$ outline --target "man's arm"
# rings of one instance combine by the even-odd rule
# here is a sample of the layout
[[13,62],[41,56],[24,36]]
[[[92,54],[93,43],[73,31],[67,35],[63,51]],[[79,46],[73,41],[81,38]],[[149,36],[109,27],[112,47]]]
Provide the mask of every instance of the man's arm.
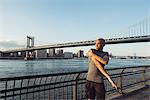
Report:
[[89,58],[91,58],[91,59],[99,70],[104,76],[108,79],[112,86],[113,87],[117,89],[117,87],[115,83],[113,81],[109,75],[101,65],[93,56]]
[[91,48],[87,53],[87,54],[90,58],[91,56],[95,59],[101,63],[105,65],[108,64],[109,58],[109,54],[107,53],[106,52],[106,56],[108,56],[108,59],[106,60],[105,60],[99,56],[98,56],[92,52]]

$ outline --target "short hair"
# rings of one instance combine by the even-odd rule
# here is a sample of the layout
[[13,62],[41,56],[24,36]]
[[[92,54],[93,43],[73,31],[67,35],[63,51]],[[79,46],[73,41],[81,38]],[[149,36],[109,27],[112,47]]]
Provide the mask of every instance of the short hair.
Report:
[[96,39],[105,43],[105,40],[102,38],[100,38]]
[[101,41],[101,44],[102,42],[104,47],[105,45],[105,39],[101,38],[97,38],[99,39],[95,39]]

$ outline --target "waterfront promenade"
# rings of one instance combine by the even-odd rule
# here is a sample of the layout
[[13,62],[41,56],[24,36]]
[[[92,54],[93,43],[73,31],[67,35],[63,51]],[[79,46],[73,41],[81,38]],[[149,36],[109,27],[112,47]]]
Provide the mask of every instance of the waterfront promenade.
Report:
[[[123,95],[122,96],[118,96],[111,99],[110,100],[150,100],[150,86],[146,87],[144,87],[140,89],[134,91]],[[107,100],[109,100],[109,98],[108,96]]]
[[[37,75],[27,76],[12,77],[6,78],[0,78],[0,87],[1,85],[0,92],[0,99],[11,100],[62,100],[60,99],[67,100],[78,100],[85,99],[85,87],[86,77],[87,71],[79,71],[77,72],[64,73],[50,74]],[[111,76],[123,93],[123,94],[118,93],[115,89],[111,87],[110,83],[106,79],[104,80],[106,89],[106,98],[107,100],[111,99],[115,99],[124,98],[128,100],[133,96],[132,100],[136,99],[134,95],[141,92],[133,93],[134,90],[142,89],[144,87],[148,87],[149,89],[150,81],[149,77],[150,75],[150,69],[149,65],[145,66],[138,66],[119,68],[107,69]],[[145,94],[145,98],[147,99],[150,97]],[[145,90],[145,93],[147,93],[147,90]]]

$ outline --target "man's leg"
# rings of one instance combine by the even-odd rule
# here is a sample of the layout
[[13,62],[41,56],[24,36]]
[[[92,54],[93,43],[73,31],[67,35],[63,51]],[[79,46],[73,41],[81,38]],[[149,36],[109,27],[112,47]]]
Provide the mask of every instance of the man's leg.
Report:
[[96,100],[105,100],[105,88],[104,83],[95,83],[95,85],[96,97],[95,96]]
[[86,99],[94,100],[95,98],[95,91],[94,86],[95,84],[91,81],[87,81],[86,84]]

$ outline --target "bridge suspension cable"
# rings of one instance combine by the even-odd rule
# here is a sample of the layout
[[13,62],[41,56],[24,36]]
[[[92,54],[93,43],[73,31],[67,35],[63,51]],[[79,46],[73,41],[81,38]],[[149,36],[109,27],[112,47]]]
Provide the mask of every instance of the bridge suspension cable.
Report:
[[120,37],[128,37],[141,36],[145,36],[150,35],[150,17],[148,17],[143,20],[139,22],[129,26],[129,27],[123,29],[118,32],[114,33],[115,37],[119,36]]

